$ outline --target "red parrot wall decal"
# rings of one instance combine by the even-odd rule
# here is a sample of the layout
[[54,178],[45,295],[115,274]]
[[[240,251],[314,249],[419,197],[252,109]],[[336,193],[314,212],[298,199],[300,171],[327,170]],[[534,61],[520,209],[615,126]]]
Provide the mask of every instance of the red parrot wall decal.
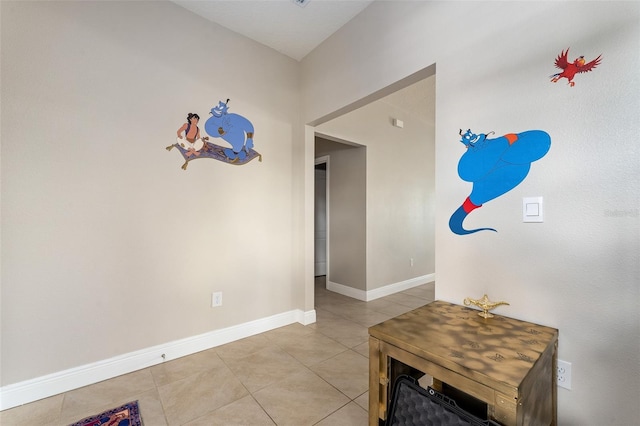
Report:
[[600,64],[602,55],[587,63],[584,58],[584,56],[580,56],[570,63],[567,58],[569,50],[567,47],[567,50],[562,52],[555,60],[555,66],[563,71],[560,73],[550,76],[552,82],[556,82],[562,78],[567,78],[569,86],[573,87],[575,83],[573,80],[574,76],[579,73],[588,72],[592,71],[596,66]]

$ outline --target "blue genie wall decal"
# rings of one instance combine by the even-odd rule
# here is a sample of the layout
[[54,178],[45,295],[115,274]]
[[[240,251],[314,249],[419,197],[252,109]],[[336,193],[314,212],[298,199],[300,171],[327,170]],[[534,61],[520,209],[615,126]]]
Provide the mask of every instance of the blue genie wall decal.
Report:
[[205,123],[205,130],[212,138],[221,138],[230,144],[231,148],[222,146],[209,142],[209,136],[201,137],[199,128],[197,127],[200,117],[194,113],[188,113],[187,122],[180,127],[177,132],[177,142],[165,148],[169,151],[176,147],[185,159],[182,169],[186,170],[188,163],[192,160],[200,158],[209,158],[237,165],[245,164],[257,157],[262,162],[262,156],[253,149],[254,145],[253,141],[254,129],[250,121],[241,115],[228,113],[228,107],[229,99],[225,102],[220,101],[217,106],[213,107],[210,112],[211,116]]
[[205,129],[207,133],[213,137],[220,137],[229,143],[232,147],[224,150],[228,158],[233,162],[246,159],[254,145],[253,140],[254,128],[250,121],[244,117],[240,115],[232,113],[228,113],[228,106],[229,98],[226,102],[220,101],[218,105],[211,109],[212,116],[205,122]]
[[540,130],[531,130],[516,134],[512,133],[493,139],[489,139],[487,134],[475,134],[468,130],[464,133],[460,129],[461,142],[468,148],[460,159],[458,165],[458,174],[462,180],[473,183],[471,194],[453,214],[450,219],[449,226],[452,232],[459,235],[464,235],[486,230],[497,232],[492,228],[464,229],[463,222],[468,214],[485,203],[502,195],[519,185],[526,177],[531,167],[531,163],[545,156],[550,147],[551,141],[549,134]]

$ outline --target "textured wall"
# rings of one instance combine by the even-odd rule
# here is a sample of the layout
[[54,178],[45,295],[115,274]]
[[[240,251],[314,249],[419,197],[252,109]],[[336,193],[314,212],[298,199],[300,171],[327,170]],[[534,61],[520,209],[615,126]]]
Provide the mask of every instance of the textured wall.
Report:
[[[626,425],[636,423],[640,413],[636,398],[640,390],[640,289],[640,226],[638,182],[640,172],[637,134],[640,127],[640,78],[637,72],[640,56],[640,4],[629,2],[376,2],[303,60],[303,90],[307,123],[322,119],[422,69],[436,64],[436,297],[459,304],[466,296],[481,297],[486,291],[491,298],[508,300],[512,305],[499,308],[499,313],[560,328],[560,358],[573,363],[572,391],[559,389],[559,424],[564,425]],[[499,233],[485,232],[462,237],[453,234],[448,227],[448,218],[470,192],[472,187],[457,176],[457,163],[465,148],[459,141],[459,128],[502,134],[533,129],[546,130],[552,137],[551,151],[531,168],[528,178],[514,190],[473,212],[465,223],[468,227],[494,226]],[[588,59],[603,53],[603,64],[593,72],[576,77],[576,87],[570,88],[564,82],[550,83],[555,56],[570,46],[572,56],[584,55]],[[541,224],[522,224],[522,200],[526,196],[544,196],[546,221]]]
[[[298,120],[298,63],[270,49],[214,25],[169,2],[2,2],[2,386],[303,307],[302,293],[294,289],[292,170],[293,133]],[[255,148],[264,158],[239,167],[204,159],[191,162],[186,172],[180,169],[183,159],[176,150],[166,152],[189,111],[200,113],[202,130],[210,108],[229,97],[230,111],[249,117],[255,128]],[[223,291],[223,307],[210,308],[212,291]]]

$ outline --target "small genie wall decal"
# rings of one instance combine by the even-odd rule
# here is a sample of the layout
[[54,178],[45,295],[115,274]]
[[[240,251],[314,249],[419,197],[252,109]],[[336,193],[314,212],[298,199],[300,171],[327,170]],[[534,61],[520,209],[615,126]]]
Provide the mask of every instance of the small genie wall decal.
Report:
[[[176,147],[185,159],[182,169],[186,171],[189,161],[200,158],[209,158],[237,165],[245,164],[257,157],[262,162],[262,156],[253,149],[254,128],[251,122],[243,116],[228,112],[229,99],[225,102],[221,101],[211,109],[211,116],[205,123],[205,131],[209,136],[201,136],[198,126],[200,118],[198,114],[192,113],[187,114],[187,121],[177,131],[177,142],[165,148],[169,151]],[[225,147],[209,142],[209,137],[220,138],[227,142],[231,147]]]
[[212,108],[210,114],[212,115],[205,123],[205,129],[207,133],[213,137],[225,139],[232,147],[224,150],[228,158],[233,162],[245,160],[254,146],[253,140],[254,130],[253,126],[249,120],[242,116],[234,113],[228,113],[228,108],[229,98],[224,104],[221,100],[218,105]]
[[562,70],[562,72],[550,76],[552,82],[557,82],[562,78],[566,78],[570,87],[576,86],[573,80],[576,74],[581,73],[590,72],[600,64],[602,55],[587,63],[584,58],[584,56],[580,56],[572,62],[568,62],[568,57],[569,47],[567,50],[560,53],[554,63],[557,68]]
[[502,195],[519,185],[528,175],[532,162],[536,161],[545,156],[550,148],[551,140],[549,134],[540,130],[530,130],[519,133],[510,133],[500,137],[492,139],[487,138],[494,132],[487,134],[474,134],[470,129],[463,133],[460,129],[461,141],[467,149],[460,159],[458,165],[458,174],[462,180],[473,183],[472,191],[465,201],[452,215],[449,222],[449,226],[452,232],[459,235],[464,235],[486,230],[497,232],[492,228],[464,229],[463,222],[469,213],[485,203]]

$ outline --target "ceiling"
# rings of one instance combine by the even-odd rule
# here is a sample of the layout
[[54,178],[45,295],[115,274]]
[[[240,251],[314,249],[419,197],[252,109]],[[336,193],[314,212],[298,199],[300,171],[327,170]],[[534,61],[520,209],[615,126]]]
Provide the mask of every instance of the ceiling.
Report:
[[299,6],[295,0],[173,0],[173,2],[195,13],[230,30],[245,36],[299,61],[320,44],[371,4],[373,0],[308,0],[304,6]]
[[[342,27],[371,4],[374,0],[308,0],[304,7],[299,6],[295,0],[173,0],[173,2],[208,20],[260,43],[299,61],[325,40]],[[424,81],[415,84],[383,98],[379,100],[402,111],[406,117],[411,116],[432,124],[435,117],[435,78],[429,78]]]

